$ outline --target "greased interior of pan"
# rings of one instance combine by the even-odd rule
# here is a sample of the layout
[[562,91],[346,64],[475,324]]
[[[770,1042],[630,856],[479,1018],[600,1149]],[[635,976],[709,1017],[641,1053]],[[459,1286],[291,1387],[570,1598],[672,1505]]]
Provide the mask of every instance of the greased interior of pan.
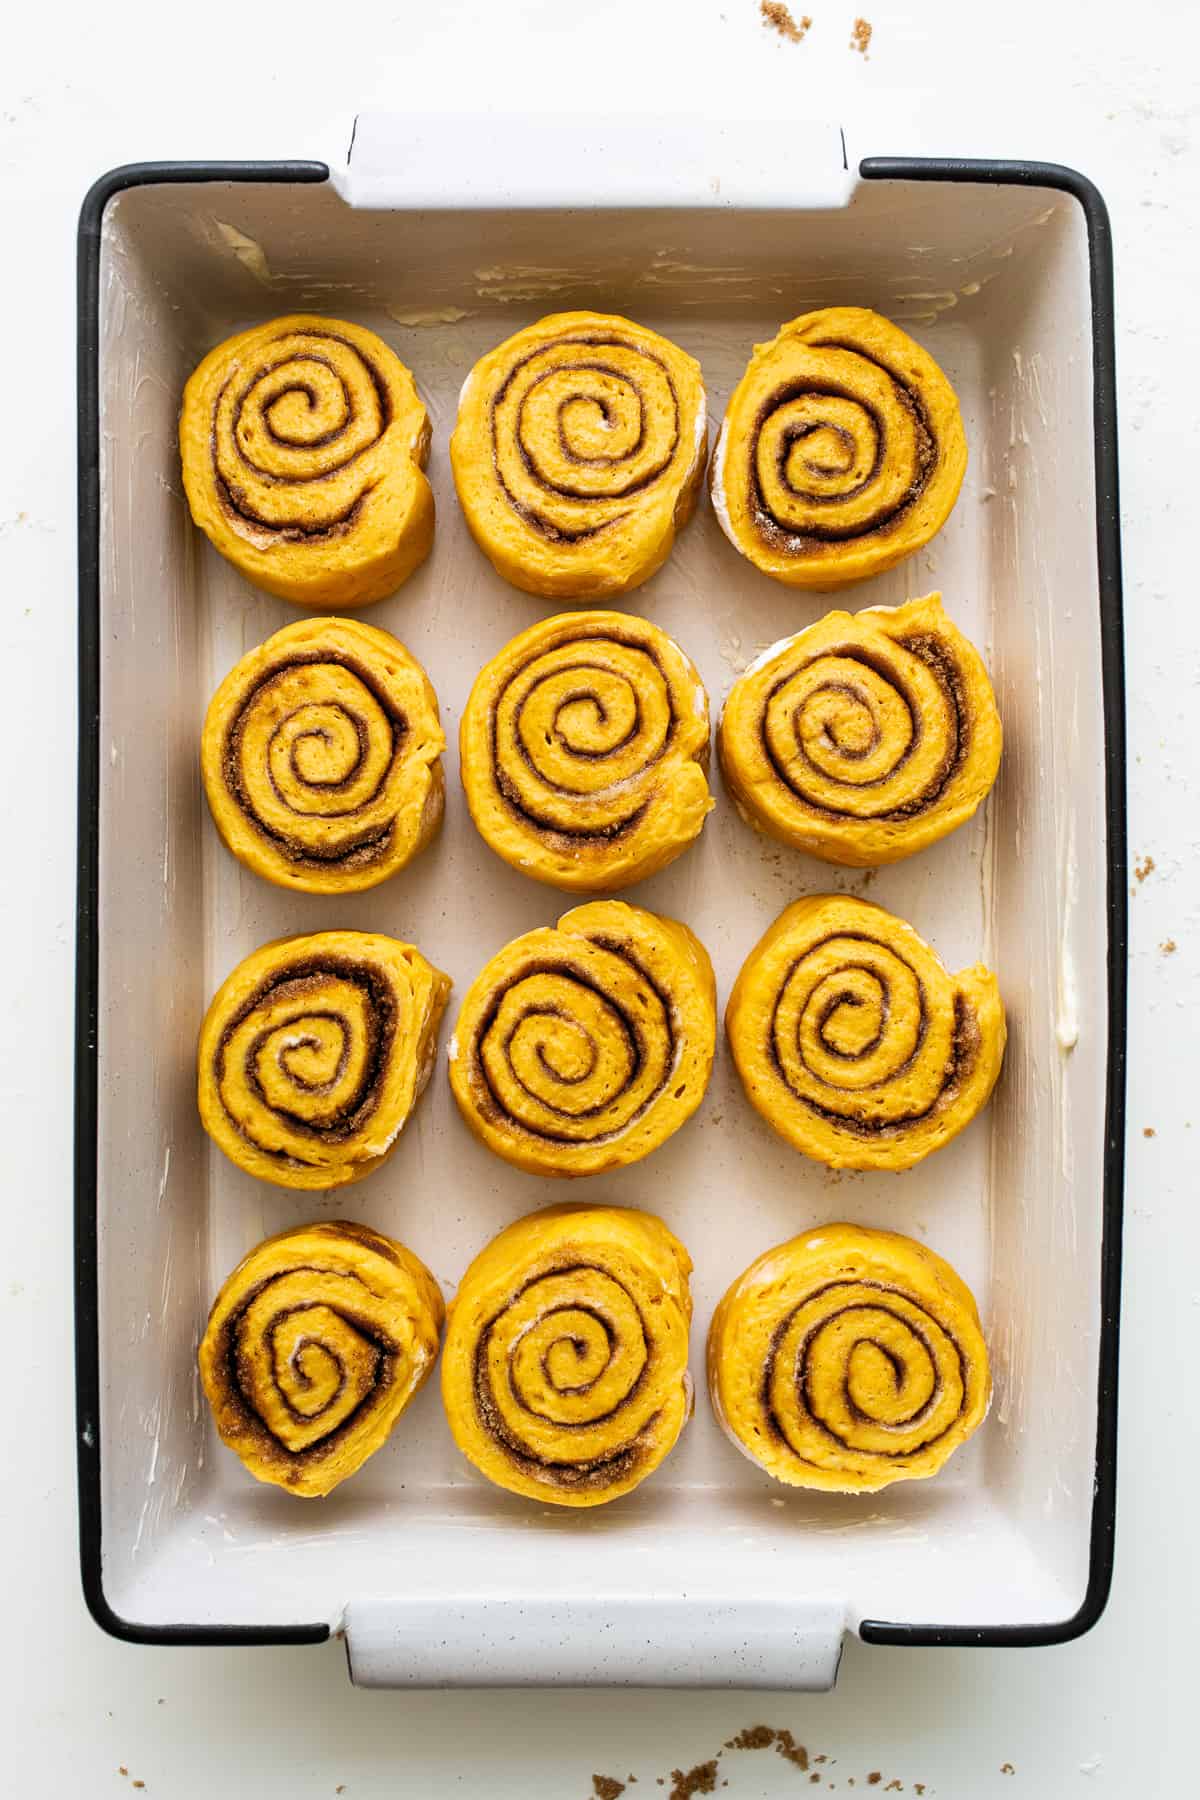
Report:
[[[472,678],[510,639],[551,609],[500,580],[473,549],[455,501],[443,447],[459,384],[479,356],[537,308],[515,309],[428,329],[404,328],[338,303],[343,312],[379,331],[412,369],[436,423],[430,477],[438,503],[437,535],[430,562],[368,616],[407,645],[431,676],[447,726],[447,812],[442,838],[377,892],[333,898],[280,894],[234,863],[205,824],[205,946],[210,989],[238,959],[275,935],[338,927],[381,930],[415,943],[456,981],[451,1017],[474,975],[507,941],[559,917],[560,899],[500,865],[471,827],[458,780],[454,736]],[[743,1102],[729,1057],[722,1049],[708,1096],[694,1119],[645,1166],[616,1172],[570,1197],[658,1210],[696,1258],[693,1371],[703,1368],[700,1345],[716,1297],[751,1256],[830,1215],[924,1233],[985,1297],[988,1267],[982,1204],[991,1122],[983,1120],[940,1156],[936,1170],[848,1179],[831,1198],[826,1175],[774,1140]],[[411,1245],[450,1293],[471,1257],[500,1229],[543,1199],[541,1192],[474,1143],[452,1109],[442,1046],[439,1070],[387,1168],[355,1188],[353,1215]],[[637,607],[686,647],[717,707],[756,650],[816,620],[832,603],[771,584],[732,553],[705,500],[662,571],[639,592]],[[686,921],[713,955],[722,1004],[739,965],[766,925],[798,894],[828,886],[829,871],[746,830],[713,770],[717,809],[688,855],[631,891],[633,902]],[[982,956],[979,864],[985,825],[980,817],[910,865],[844,879],[916,925],[952,967]],[[470,1482],[450,1446],[432,1388],[416,1397],[394,1436],[330,1507],[336,1531],[340,1506],[434,1504],[449,1515],[502,1514],[506,1504]],[[910,564],[854,589],[851,605],[893,604],[938,584],[953,621],[976,642],[987,637],[982,528],[968,491],[917,574]],[[763,1484],[723,1445],[703,1404],[668,1465],[622,1506],[634,1518],[688,1501],[702,1519],[761,1494]],[[248,587],[206,550],[196,621],[215,683],[244,650],[299,615]],[[299,1221],[288,1195],[265,1192],[213,1158],[208,1173],[212,1225],[208,1293],[258,1238]],[[717,417],[756,342],[771,337],[783,312],[757,319],[696,323],[683,314],[644,318],[699,358]],[[935,354],[963,400],[969,437],[984,392],[977,343],[950,324],[936,333]],[[983,1452],[972,1444],[937,1484],[945,1492],[978,1487]],[[263,1500],[232,1468],[216,1467],[222,1501],[251,1508]]]

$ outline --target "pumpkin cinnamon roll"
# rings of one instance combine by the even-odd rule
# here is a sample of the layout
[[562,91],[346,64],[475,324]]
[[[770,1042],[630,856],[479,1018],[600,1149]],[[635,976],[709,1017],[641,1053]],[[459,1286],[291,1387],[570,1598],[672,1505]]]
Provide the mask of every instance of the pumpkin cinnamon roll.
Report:
[[712,463],[710,482],[712,501],[725,534],[742,554],[765,573],[796,587],[831,589],[878,574],[924,545],[945,523],[959,492],[968,459],[956,393],[934,359],[896,325],[866,308],[836,307],[802,315],[783,326],[774,341],[756,346],[749,366],[730,400]]
[[399,870],[431,840],[440,825],[445,800],[441,756],[445,743],[433,689],[419,663],[387,632],[351,620],[321,619],[289,625],[243,657],[218,688],[208,709],[201,746],[202,774],[210,808],[225,844],[246,866],[280,886],[316,893],[350,892],[374,886]]
[[541,1211],[508,1227],[474,1259],[450,1307],[442,1366],[442,1393],[450,1429],[462,1453],[495,1485],[545,1503],[582,1508],[599,1505],[630,1491],[655,1470],[673,1447],[692,1410],[693,1394],[687,1368],[691,1261],[685,1249],[658,1218],[639,1210],[560,1207]]
[[677,533],[694,509],[706,458],[706,400],[699,363],[669,341],[623,317],[573,311],[546,317],[507,340],[476,363],[462,390],[450,451],[458,495],[471,532],[500,575],[519,588],[547,598],[614,598],[645,582],[666,560]]
[[199,1348],[200,1374],[219,1434],[255,1477],[304,1497],[325,1496],[384,1444],[411,1398],[432,1371],[445,1312],[441,1292],[431,1273],[407,1247],[363,1226],[344,1222],[323,1222],[285,1232],[265,1241],[243,1259],[221,1287]]
[[947,618],[937,593],[891,608],[873,608],[854,615],[839,611],[769,649],[733,684],[718,727],[718,752],[725,781],[743,818],[772,837],[832,863],[860,867],[894,862],[934,843],[970,818],[995,781],[1001,753],[1001,726],[986,669],[977,651]]
[[463,784],[473,821],[490,848],[526,875],[561,889],[612,893],[669,865],[697,837],[713,804],[706,779],[710,748],[707,692],[694,665],[672,638],[645,619],[612,611],[585,611],[552,617],[518,635],[484,667],[474,684],[460,723],[460,759]]
[[467,992],[449,1049],[451,1086],[465,1121],[478,1138],[505,1160],[532,1173],[550,1176],[587,1176],[636,1162],[658,1147],[690,1117],[703,1099],[713,1064],[716,1028],[714,976],[708,954],[686,926],[620,902],[604,900],[575,908],[550,927],[527,932],[493,956]]
[[428,555],[434,535],[434,501],[424,470],[430,446],[430,422],[408,369],[385,343],[368,329],[335,319],[300,313],[257,326],[220,344],[202,361],[185,386],[179,432],[184,484],[193,519],[219,551],[255,585],[286,600],[325,609],[354,607],[378,600],[394,591]]
[[708,1378],[714,1413],[735,1446],[777,1480],[793,1486],[856,1493],[876,1492],[893,1482],[932,1477],[983,1422],[991,1396],[988,1356],[973,1295],[947,1262],[919,1243],[892,1232],[833,1223],[795,1238],[759,1257],[729,1289],[715,1311],[708,1340]]
[[257,950],[234,970],[213,998],[202,1028],[199,1049],[198,1101],[202,1124],[222,1151],[249,1174],[285,1187],[322,1190],[339,1187],[366,1176],[390,1154],[428,1079],[436,1052],[437,1030],[452,984],[410,945],[373,933],[330,931],[278,940]]
[[800,899],[785,910],[746,959],[730,996],[725,1019],[730,1045],[748,1099],[769,1123],[800,1151],[833,1169],[908,1169],[955,1137],[985,1105],[999,1074],[1005,1043],[1005,1016],[995,976],[979,964],[952,976],[912,926],[875,905],[840,893]]

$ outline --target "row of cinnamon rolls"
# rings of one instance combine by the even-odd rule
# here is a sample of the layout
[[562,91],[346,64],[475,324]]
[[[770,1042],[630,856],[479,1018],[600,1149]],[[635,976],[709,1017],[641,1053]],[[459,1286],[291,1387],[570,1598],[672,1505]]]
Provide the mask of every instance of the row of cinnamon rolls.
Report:
[[[229,1276],[216,1300],[200,1348],[201,1377],[221,1437],[256,1477],[305,1498],[328,1494],[383,1445],[436,1361],[443,1325],[442,1396],[452,1436],[471,1464],[498,1486],[542,1503],[589,1508],[627,1494],[664,1462],[692,1413],[693,1389],[688,1370],[691,1259],[682,1244],[655,1215],[633,1209],[558,1207],[516,1221],[485,1247],[464,1272],[448,1315],[435,1277],[409,1248],[361,1225],[325,1221],[283,1233],[256,1247]],[[775,1479],[796,1487],[860,1493],[935,1474],[984,1419],[991,1393],[988,1357],[973,1296],[948,1263],[927,1247],[892,1232],[832,1223],[765,1252],[733,1283],[715,1311],[708,1338],[708,1386],[715,1415],[735,1446]]]
[[[514,1167],[545,1177],[585,1177],[637,1163],[664,1144],[701,1106],[714,1064],[717,1029],[715,981],[708,953],[686,925],[619,901],[590,902],[509,942],[482,967],[465,995],[448,1048],[449,1082],[464,1122],[485,1146]],[[725,1018],[730,1048],[747,1097],[763,1118],[797,1150],[832,1169],[899,1170],[911,1167],[963,1131],[986,1103],[998,1078],[1005,1046],[1005,1015],[995,975],[979,964],[952,975],[912,926],[870,902],[843,894],[807,896],[788,906],[749,954],[731,990]],[[378,933],[336,930],[276,940],[248,956],[225,980],[208,1008],[199,1042],[198,1103],[205,1129],[229,1159],[255,1177],[292,1189],[327,1191],[360,1181],[392,1154],[433,1069],[451,982],[414,947]]]
[[[457,493],[472,535],[504,579],[541,597],[613,599],[642,584],[662,565],[695,506],[707,466],[714,510],[727,537],[759,570],[789,585],[829,590],[878,574],[923,546],[944,524],[960,491],[968,455],[954,389],[932,357],[892,322],[865,308],[835,306],[791,320],[770,343],[759,345],[731,398],[710,465],[706,394],[699,362],[663,336],[621,316],[590,312],[553,314],[520,331],[480,359],[464,383],[450,449]],[[183,475],[192,515],[218,550],[259,587],[294,602],[324,609],[366,605],[394,591],[428,557],[434,537],[434,500],[425,473],[432,431],[410,370],[374,332],[346,321],[303,313],[261,324],[213,348],[186,384],[180,426]]]
[[[744,820],[777,840],[843,866],[874,866],[911,856],[969,820],[997,778],[1003,736],[984,661],[932,595],[896,607],[834,614],[767,649],[735,682],[718,721],[717,748],[726,786]],[[714,803],[709,788],[710,727],[708,693],[692,660],[670,636],[646,619],[611,611],[580,611],[554,616],[517,635],[485,666],[473,684],[460,724],[460,773],[471,817],[489,847],[524,875],[567,891],[611,894],[658,871],[695,842]],[[342,893],[373,887],[409,863],[435,837],[444,810],[443,733],[434,689],[417,660],[390,633],[354,620],[328,617],[289,625],[246,654],[223,681],[207,709],[201,763],[210,809],[226,845],[247,867],[293,892]]]

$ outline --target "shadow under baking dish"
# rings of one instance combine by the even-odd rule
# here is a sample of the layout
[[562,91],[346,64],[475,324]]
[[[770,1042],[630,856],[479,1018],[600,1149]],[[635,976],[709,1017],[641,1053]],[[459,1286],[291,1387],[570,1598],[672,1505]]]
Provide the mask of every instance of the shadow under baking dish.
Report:
[[[106,209],[100,261],[101,599],[98,1222],[104,1597],[139,1626],[332,1624],[362,1594],[558,1594],[781,1595],[832,1601],[846,1618],[1037,1627],[1074,1615],[1087,1588],[1096,1442],[1106,1052],[1106,838],[1086,222],[1072,197],[1049,189],[868,182],[844,210],[786,215],[713,211],[555,212],[397,215],[350,211],[330,187],[210,181],[122,191]],[[552,608],[503,584],[470,541],[453,493],[446,447],[461,382],[480,353],[541,313],[582,305],[627,312],[701,359],[715,425],[753,346],[798,312],[830,303],[870,304],[902,323],[937,357],[959,393],[972,457],[961,499],[940,537],[902,567],[833,599],[789,590],[754,572],[726,543],[706,500],[661,573],[624,603],[672,632],[700,667],[716,714],[734,676],[764,646],[839,606],[889,605],[934,588],[990,664],[1006,733],[1001,779],[978,819],[937,848],[866,881],[768,843],[743,826],[713,773],[718,805],[694,849],[626,897],[687,921],[712,953],[722,1006],[744,955],[783,906],[802,893],[848,886],[910,919],[953,969],[981,958],[998,970],[1010,1020],[1007,1065],[992,1106],[954,1145],[904,1176],[831,1176],[775,1138],[745,1103],[723,1047],[701,1113],[650,1161],[570,1187],[522,1175],[483,1151],[460,1125],[440,1066],[392,1161],[364,1183],[326,1200],[263,1187],[228,1165],[200,1131],[194,1100],[194,1040],[208,997],[235,962],[269,937],[336,926],[379,929],[413,941],[455,980],[443,1041],[467,984],[495,948],[571,904],[499,863],[473,832],[457,780],[456,730],[471,679],[508,637]],[[249,323],[291,310],[321,310],[372,326],[411,365],[433,421],[438,533],[432,560],[396,595],[363,615],[401,638],[431,674],[449,736],[446,827],[436,845],[390,884],[344,901],[284,894],[244,871],[219,844],[200,793],[196,748],[207,697],[237,657],[299,613],[250,587],[189,525],[174,435],[183,380],[210,345]],[[314,1216],[359,1218],[410,1243],[448,1292],[477,1248],[516,1215],[567,1198],[657,1209],[694,1255],[696,1417],[658,1476],[612,1508],[572,1514],[519,1501],[481,1482],[454,1452],[433,1380],[382,1451],[337,1495],[305,1504],[254,1483],[212,1434],[195,1370],[195,1344],[219,1281],[261,1236]],[[703,1391],[703,1341],[715,1299],[754,1255],[803,1228],[836,1218],[897,1228],[949,1257],[979,1298],[997,1383],[991,1419],[939,1478],[860,1499],[803,1494],[773,1485],[721,1437]]]

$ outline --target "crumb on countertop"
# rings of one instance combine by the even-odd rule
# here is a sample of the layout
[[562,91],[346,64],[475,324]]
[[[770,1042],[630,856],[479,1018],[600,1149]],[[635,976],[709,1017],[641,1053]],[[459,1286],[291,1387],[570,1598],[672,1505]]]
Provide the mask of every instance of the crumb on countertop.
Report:
[[[724,1749],[745,1750],[758,1750],[774,1747],[778,1754],[803,1772],[808,1771],[809,1759],[806,1747],[798,1743],[789,1729],[769,1727],[763,1723],[745,1728],[725,1743]],[[814,1760],[821,1761],[827,1760],[822,1756]]]
[[1167,955],[1174,954],[1177,950],[1177,943],[1173,938],[1169,938],[1160,944],[1160,950],[1162,954]]
[[678,1769],[671,1771],[673,1785],[670,1794],[670,1800],[691,1800],[696,1794],[710,1794],[716,1791],[717,1779],[717,1760],[713,1759],[694,1767],[686,1773]]
[[1140,885],[1156,867],[1154,859],[1151,855],[1145,855],[1135,861],[1134,873]]
[[857,17],[854,22],[852,29],[852,34],[849,47],[866,58],[873,35],[873,25],[862,17]]
[[745,1728],[734,1737],[726,1741],[724,1747],[728,1749],[757,1749],[769,1747],[774,1742],[774,1730],[770,1727],[763,1724]]
[[803,14],[798,22],[781,0],[760,0],[760,13],[763,23],[778,33],[780,37],[796,43],[801,42],[812,25],[812,18]]
[[1143,1128],[1143,1136],[1146,1138],[1154,1138],[1156,1135],[1156,1131],[1154,1127],[1147,1126]]
[[[797,1743],[789,1730],[782,1729],[775,1732],[775,1745],[777,1753],[802,1771],[808,1769],[808,1754],[804,1745]],[[816,1762],[825,1762],[824,1756],[817,1756]]]
[[592,1777],[593,1789],[595,1800],[619,1800],[619,1796],[626,1791],[626,1783],[612,1776],[598,1773],[594,1773]]

